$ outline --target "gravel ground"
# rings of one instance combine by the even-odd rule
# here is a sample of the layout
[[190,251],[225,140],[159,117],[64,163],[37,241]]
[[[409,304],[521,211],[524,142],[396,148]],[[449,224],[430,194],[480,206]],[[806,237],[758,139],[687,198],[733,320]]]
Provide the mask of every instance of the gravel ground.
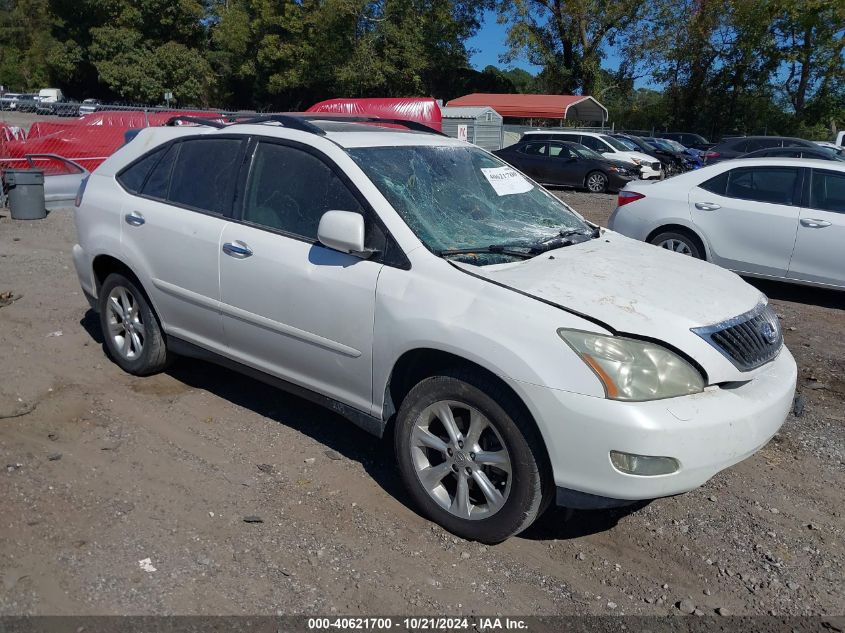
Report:
[[[100,329],[79,290],[69,253],[75,235],[69,211],[56,211],[42,222],[14,222],[0,211],[0,291],[22,296],[0,310],[0,614],[260,614],[290,613],[399,614],[672,614],[681,612],[794,615],[843,615],[845,447],[845,295],[760,283],[781,315],[787,342],[801,366],[797,411],[765,449],[689,494],[617,511],[568,513],[554,508],[527,532],[493,548],[455,538],[417,515],[397,481],[390,449],[324,409],[208,364],[183,361],[163,375],[140,379],[123,373],[102,354]],[[590,218],[604,222],[615,198],[561,191],[560,196]]]

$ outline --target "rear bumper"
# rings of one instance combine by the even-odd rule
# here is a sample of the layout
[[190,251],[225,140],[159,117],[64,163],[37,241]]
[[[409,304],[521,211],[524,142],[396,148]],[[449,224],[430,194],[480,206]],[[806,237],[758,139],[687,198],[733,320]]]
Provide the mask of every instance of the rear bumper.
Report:
[[[783,348],[778,358],[752,380],[738,385],[715,386],[695,395],[641,403],[628,403],[570,393],[524,383],[511,383],[531,409],[544,437],[557,487],[619,502],[650,499],[683,493],[700,486],[720,471],[750,456],[766,444],[782,425],[792,405],[797,375],[796,363],[787,348]],[[648,476],[627,474],[615,469],[610,460],[611,450],[638,455],[671,457],[678,461],[680,467],[671,474]]]
[[[93,266],[89,256],[79,244],[75,244],[72,249],[72,256],[74,264],[80,284],[84,292],[90,303],[96,296],[96,285],[94,279]],[[94,307],[94,302],[91,306]]]

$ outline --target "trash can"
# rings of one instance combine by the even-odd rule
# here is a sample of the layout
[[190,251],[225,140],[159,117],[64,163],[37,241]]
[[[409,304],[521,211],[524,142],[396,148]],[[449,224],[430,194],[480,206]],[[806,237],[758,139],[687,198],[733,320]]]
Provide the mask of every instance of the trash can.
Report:
[[3,178],[12,219],[21,220],[32,220],[45,218],[47,214],[45,205],[44,182],[44,173],[40,170],[9,169],[5,171]]

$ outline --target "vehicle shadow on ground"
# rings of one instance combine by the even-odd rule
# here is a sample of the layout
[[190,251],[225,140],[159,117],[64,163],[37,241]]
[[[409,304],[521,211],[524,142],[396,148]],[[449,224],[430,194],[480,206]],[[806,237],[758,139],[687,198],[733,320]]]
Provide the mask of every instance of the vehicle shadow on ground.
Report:
[[[383,438],[378,439],[355,426],[352,422],[326,408],[226,368],[204,361],[186,358],[177,360],[166,372],[171,377],[195,389],[205,390],[238,406],[285,425],[309,437],[346,458],[359,462],[370,477],[387,493],[414,513],[418,513],[398,475],[393,454],[393,436],[389,429]],[[572,539],[609,530],[623,518],[648,504],[647,501],[622,508],[590,511],[573,511],[553,506],[525,532],[521,533],[520,538],[542,541],[557,539]],[[93,339],[106,352],[98,315],[92,310],[88,310],[79,323]],[[301,458],[318,456],[310,454]]]
[[621,520],[647,506],[652,501],[641,501],[624,507],[600,510],[574,510],[553,506],[548,509],[533,525],[519,535],[519,538],[538,541],[559,540],[570,540],[610,530],[616,526]]
[[771,280],[754,278],[743,278],[749,283],[757,288],[767,296],[773,299],[817,306],[827,308],[845,310],[845,291],[839,291],[822,288],[806,286]]

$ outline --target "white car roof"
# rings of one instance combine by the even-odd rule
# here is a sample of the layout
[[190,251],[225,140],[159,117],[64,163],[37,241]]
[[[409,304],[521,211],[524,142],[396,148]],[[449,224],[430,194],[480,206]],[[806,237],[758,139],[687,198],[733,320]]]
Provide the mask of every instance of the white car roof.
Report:
[[574,129],[575,130],[531,130],[524,132],[524,135],[535,134],[575,134],[598,137],[599,136],[611,136],[611,132],[591,132]]
[[224,134],[258,135],[292,140],[319,147],[327,140],[344,149],[372,147],[428,146],[451,147],[470,147],[469,143],[454,138],[433,133],[411,131],[396,127],[380,127],[358,123],[333,121],[328,118],[324,121],[319,119],[319,126],[326,134],[318,134],[289,127],[274,122],[254,123],[244,123],[217,128],[209,126],[195,125],[162,126],[143,128],[133,141],[123,146],[101,165],[96,171],[103,175],[113,175],[128,163],[155,147],[172,139],[185,136]]
[[[828,169],[833,168],[839,170],[845,171],[845,162],[834,161],[822,159],[810,158],[774,157],[745,158],[738,157],[738,158],[722,161],[711,166],[713,167],[724,166],[736,167],[743,166],[783,166],[806,167],[824,168]],[[688,173],[694,173],[702,170],[696,170]]]

